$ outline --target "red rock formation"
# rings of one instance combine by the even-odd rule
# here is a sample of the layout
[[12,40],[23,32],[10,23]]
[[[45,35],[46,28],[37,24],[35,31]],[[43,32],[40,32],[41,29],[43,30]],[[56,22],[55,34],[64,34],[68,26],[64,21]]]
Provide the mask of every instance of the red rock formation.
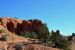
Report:
[[33,32],[37,30],[41,27],[42,23],[41,21],[37,20],[28,20],[30,21],[25,20],[21,20],[14,18],[10,18],[4,17],[6,18],[0,18],[0,24],[6,28],[11,32],[16,33],[20,33],[21,31],[28,32]]
[[21,24],[21,30],[27,32],[29,32],[33,30],[29,28],[33,27],[32,26],[31,22],[23,20]]
[[6,18],[0,18],[0,21],[1,25],[8,29],[10,31],[14,33],[17,26],[17,23],[22,23],[22,20],[21,20],[14,18],[10,18],[4,17]]
[[8,21],[6,25],[9,31],[14,32],[15,30],[15,23],[11,21],[9,23]]

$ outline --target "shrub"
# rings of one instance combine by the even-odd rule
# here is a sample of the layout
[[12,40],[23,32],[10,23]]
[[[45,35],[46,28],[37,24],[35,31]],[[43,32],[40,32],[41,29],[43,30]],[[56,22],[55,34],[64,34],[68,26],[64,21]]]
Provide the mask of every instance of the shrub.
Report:
[[23,50],[23,44],[21,43],[17,43],[15,47],[16,47],[16,50]]
[[5,50],[2,48],[0,48],[0,50]]
[[34,33],[36,32],[25,32],[27,33],[22,32],[18,34],[20,35],[18,36],[21,36],[31,38],[36,39],[37,35],[37,34]]
[[66,49],[62,49],[65,50],[73,50],[69,48],[64,48]]
[[6,41],[7,39],[7,34],[3,34],[1,38],[2,41]]
[[5,32],[2,28],[0,31],[1,33],[5,33]]

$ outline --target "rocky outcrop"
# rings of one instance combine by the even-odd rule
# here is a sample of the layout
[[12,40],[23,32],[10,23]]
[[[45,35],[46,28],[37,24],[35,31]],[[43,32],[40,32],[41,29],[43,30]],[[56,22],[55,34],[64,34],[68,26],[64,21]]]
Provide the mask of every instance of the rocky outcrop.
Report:
[[0,25],[1,25],[6,28],[9,29],[7,30],[14,33],[27,32],[34,32],[38,30],[42,25],[42,22],[41,21],[36,19],[37,20],[21,20],[16,18],[12,18],[4,17],[5,18],[0,18]]
[[14,18],[10,18],[4,17],[6,18],[0,18],[0,24],[11,32],[15,33],[15,30],[17,26],[17,23],[22,23],[22,20],[21,20]]

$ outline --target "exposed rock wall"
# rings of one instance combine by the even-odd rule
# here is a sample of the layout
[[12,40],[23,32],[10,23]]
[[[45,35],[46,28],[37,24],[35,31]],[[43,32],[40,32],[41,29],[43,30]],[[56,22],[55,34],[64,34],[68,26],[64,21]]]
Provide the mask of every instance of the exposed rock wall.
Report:
[[11,32],[15,33],[19,33],[23,31],[24,32],[32,32],[36,31],[42,26],[42,22],[39,20],[27,20],[29,21],[25,20],[21,20],[16,18],[11,18],[3,17],[5,18],[0,18],[0,25],[4,26],[6,28]]

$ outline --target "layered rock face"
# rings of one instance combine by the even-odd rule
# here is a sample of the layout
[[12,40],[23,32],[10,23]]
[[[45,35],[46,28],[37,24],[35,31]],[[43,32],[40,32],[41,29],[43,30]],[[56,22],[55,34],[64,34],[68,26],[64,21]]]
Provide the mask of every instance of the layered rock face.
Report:
[[0,18],[0,25],[1,25],[8,29],[8,31],[15,33],[26,32],[34,32],[38,30],[42,25],[42,22],[39,20],[27,20],[29,21],[25,20],[21,20],[16,18],[11,18],[3,17],[5,18]]

